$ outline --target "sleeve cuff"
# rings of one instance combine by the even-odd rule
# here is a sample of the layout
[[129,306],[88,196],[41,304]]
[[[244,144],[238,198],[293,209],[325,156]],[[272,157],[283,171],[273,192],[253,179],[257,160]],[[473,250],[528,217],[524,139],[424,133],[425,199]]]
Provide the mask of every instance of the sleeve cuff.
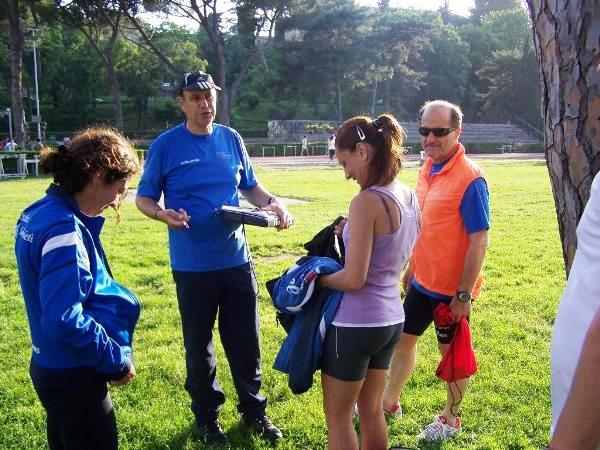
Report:
[[125,363],[123,367],[120,371],[116,373],[108,374],[107,377],[109,381],[113,381],[118,380],[124,377],[131,370],[132,364],[131,360],[128,358],[126,358]]

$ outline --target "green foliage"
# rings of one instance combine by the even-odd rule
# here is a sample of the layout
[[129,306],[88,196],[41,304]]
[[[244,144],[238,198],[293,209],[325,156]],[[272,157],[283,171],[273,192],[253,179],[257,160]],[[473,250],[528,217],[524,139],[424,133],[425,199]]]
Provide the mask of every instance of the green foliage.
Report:
[[522,49],[495,51],[491,62],[477,72],[478,76],[489,83],[489,91],[482,95],[481,116],[491,122],[502,122],[510,120],[516,116],[539,128],[543,127],[539,107],[540,100],[537,80],[538,68],[535,57],[535,51],[532,44],[529,40],[523,45]]
[[167,97],[159,99],[150,105],[150,109],[156,121],[165,129],[182,120],[184,116],[176,100],[172,98]]
[[[152,35],[154,44],[164,53],[169,57],[175,66],[181,68],[185,71],[198,70],[206,70],[208,64],[206,57],[202,57],[205,53],[208,43],[200,38],[200,34],[180,25],[167,22],[149,30]],[[161,63],[157,61],[162,68],[161,80],[169,80],[175,78],[175,81],[179,82],[179,74],[174,74],[168,71],[166,67]]]
[[431,37],[431,46],[422,51],[423,69],[427,74],[423,81],[423,86],[418,93],[415,103],[411,105],[413,109],[418,109],[423,102],[423,98],[428,99],[434,99],[441,98],[461,105],[464,101],[469,80],[468,75],[471,68],[469,57],[470,46],[462,38],[454,26],[443,26],[436,30]]
[[463,102],[463,110],[468,117],[486,122],[502,122],[507,120],[516,121],[517,115],[534,125],[539,125],[541,120],[539,79],[535,54],[530,37],[531,33],[527,11],[521,7],[506,9],[498,7],[498,11],[492,11],[483,16],[480,24],[470,24],[460,28],[459,32],[470,46],[469,60],[471,64],[471,68]]
[[474,0],[474,8],[471,9],[471,20],[476,23],[479,23],[482,19],[485,16],[496,11],[519,8],[523,9],[520,0]]
[[305,125],[304,129],[306,133],[312,134],[321,133],[329,133],[333,131],[334,127],[329,123],[312,123]]
[[508,50],[521,48],[525,42],[531,38],[531,27],[527,11],[521,7],[516,7],[512,9],[506,9],[499,11],[493,11],[486,15],[482,18],[481,29],[488,32],[495,37],[495,44],[494,46],[496,50]]
[[[354,0],[296,0],[286,3],[286,13],[277,23],[275,45],[262,49],[248,68],[244,63],[257,44],[253,34],[259,24],[257,13],[281,1],[252,2],[239,0],[233,3],[235,15],[231,23],[223,16],[218,18],[226,63],[225,80],[228,87],[244,72],[243,81],[232,98],[231,125],[243,128],[247,135],[263,135],[268,119],[340,120],[358,114],[375,115],[389,111],[402,120],[413,120],[419,107],[428,99],[443,98],[460,104],[468,121],[517,121],[517,115],[535,126],[540,123],[537,63],[529,37],[531,28],[526,11],[517,0],[477,0],[470,19],[453,16],[447,1],[437,12],[394,7],[387,1],[380,2],[376,8],[361,5]],[[114,122],[114,111],[94,99],[112,100],[104,62],[81,34],[55,20],[57,6],[49,0],[44,0],[44,30],[38,43],[41,70],[40,85],[42,115],[50,130],[70,130],[95,121]],[[178,108],[157,98],[172,95],[180,76],[153,55],[129,41],[145,42],[124,18],[124,35],[117,38],[114,55],[127,131],[157,128],[180,117]],[[206,70],[218,77],[218,57],[205,29],[194,30],[167,21],[157,27],[143,25],[153,44],[180,70]],[[68,9],[91,26],[95,24],[97,43],[105,45],[110,29],[90,20],[103,2],[71,2]],[[7,90],[0,89],[0,105],[9,103],[10,69],[8,64],[0,67],[0,77]],[[162,0],[143,2],[148,11],[168,10],[167,19],[175,12]],[[31,50],[24,51],[24,86],[31,86]],[[4,28],[0,28],[0,58],[9,59],[8,37]],[[139,11],[139,0],[127,0],[131,12]],[[110,1],[109,10],[117,4]]]
[[107,91],[107,79],[101,63],[93,49],[80,33],[66,26],[57,25],[47,29],[43,36],[43,43],[39,46],[41,59],[40,64],[44,69],[39,79],[42,104],[42,117],[48,124],[48,130],[73,130],[97,120],[95,99]]

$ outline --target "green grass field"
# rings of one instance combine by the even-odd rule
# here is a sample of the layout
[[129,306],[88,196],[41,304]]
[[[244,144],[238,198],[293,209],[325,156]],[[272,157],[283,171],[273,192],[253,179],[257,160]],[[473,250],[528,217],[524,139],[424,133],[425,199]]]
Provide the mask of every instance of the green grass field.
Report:
[[[485,264],[486,283],[481,297],[475,304],[471,324],[479,368],[463,405],[463,432],[446,443],[421,448],[464,449],[539,449],[547,443],[550,420],[549,371],[549,344],[555,312],[565,281],[556,217],[547,171],[543,163],[521,162],[484,162],[491,190],[492,217],[491,244]],[[131,202],[124,204],[121,224],[116,226],[110,212],[102,237],[115,277],[138,295],[144,305],[135,338],[137,379],[129,386],[111,389],[119,426],[122,449],[203,448],[194,438],[188,397],[183,387],[185,368],[179,318],[169,264],[165,226],[142,216]],[[254,228],[247,229],[261,287],[260,300],[263,389],[269,400],[268,413],[286,436],[276,447],[283,449],[326,449],[326,431],[322,409],[319,376],[310,392],[296,397],[288,390],[286,377],[270,368],[285,334],[277,324],[264,282],[278,275],[303,252],[302,244],[346,209],[357,189],[356,183],[345,181],[340,168],[310,170],[257,170],[261,182],[276,195],[304,199],[311,203],[290,205],[298,225],[284,232]],[[44,414],[29,380],[30,339],[13,253],[13,226],[22,208],[41,196],[50,180],[42,178],[0,182],[0,383],[0,449],[33,449],[46,447]],[[439,359],[432,330],[428,330],[420,345],[417,366],[403,397],[404,418],[389,420],[390,445],[418,446],[414,436],[442,408],[446,391],[433,374]],[[261,449],[270,447],[240,427],[234,390],[222,349],[218,343],[219,377],[228,397],[220,418],[236,449]],[[417,171],[409,168],[400,174],[401,179],[414,188]]]

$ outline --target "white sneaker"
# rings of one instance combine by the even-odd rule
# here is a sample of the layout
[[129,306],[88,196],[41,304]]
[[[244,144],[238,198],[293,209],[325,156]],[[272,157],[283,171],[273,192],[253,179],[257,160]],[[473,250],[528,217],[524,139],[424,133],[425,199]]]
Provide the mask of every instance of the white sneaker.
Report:
[[428,441],[433,441],[444,440],[451,437],[461,430],[461,422],[459,417],[456,418],[454,425],[450,425],[445,417],[440,415],[433,422],[426,426],[424,430],[417,436],[418,439]]

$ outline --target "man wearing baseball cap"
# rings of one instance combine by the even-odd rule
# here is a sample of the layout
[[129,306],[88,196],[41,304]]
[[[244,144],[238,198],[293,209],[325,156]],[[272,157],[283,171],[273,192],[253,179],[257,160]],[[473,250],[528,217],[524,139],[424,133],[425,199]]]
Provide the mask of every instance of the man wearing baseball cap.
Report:
[[[198,432],[207,443],[228,446],[228,440],[217,420],[225,396],[216,376],[216,362],[212,332],[218,314],[220,336],[231,371],[238,398],[237,408],[248,427],[270,441],[278,440],[282,435],[265,414],[267,401],[259,392],[261,383],[257,297],[257,284],[243,230],[239,223],[227,222],[215,216],[215,210],[223,205],[239,206],[238,189],[252,205],[277,213],[280,220],[279,229],[289,228],[293,220],[284,205],[259,184],[240,134],[231,128],[214,123],[217,91],[221,90],[207,73],[197,71],[184,74],[178,100],[186,119],[183,123],[161,134],[151,145],[137,193],[136,206],[147,216],[168,225],[170,258],[182,323],[187,371],[185,387],[189,394]],[[158,202],[164,194],[164,209]]]

